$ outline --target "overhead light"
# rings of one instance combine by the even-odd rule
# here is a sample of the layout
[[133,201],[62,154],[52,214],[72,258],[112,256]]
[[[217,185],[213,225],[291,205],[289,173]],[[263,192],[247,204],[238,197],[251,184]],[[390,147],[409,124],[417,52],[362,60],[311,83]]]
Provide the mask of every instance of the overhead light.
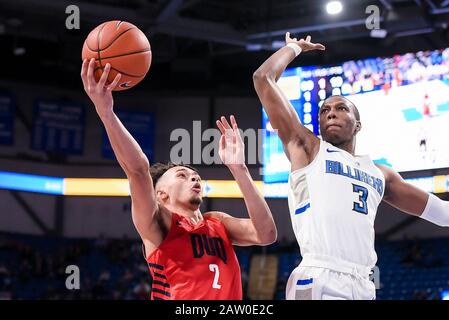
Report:
[[441,294],[441,300],[449,300],[449,290],[445,290],[447,291],[442,291]]
[[285,41],[282,41],[277,40],[273,41],[271,46],[272,46],[273,49],[279,49],[284,46],[285,46]]
[[395,33],[395,37],[401,37],[417,35],[431,33],[435,31],[434,28],[430,27],[431,28],[425,28],[403,31]]
[[262,50],[262,45],[260,44],[247,44],[246,46],[246,50],[249,51],[257,51]]
[[24,47],[15,47],[13,51],[14,55],[16,56],[20,56],[25,54],[26,50]]
[[342,3],[339,1],[331,1],[327,3],[326,8],[327,13],[331,15],[335,15],[341,12],[343,8]]
[[21,19],[17,18],[12,17],[14,18],[9,18],[7,21],[8,24],[12,27],[18,27],[22,25],[23,23],[24,22]]
[[383,29],[374,29],[370,31],[370,36],[374,38],[385,38],[387,35],[387,30]]

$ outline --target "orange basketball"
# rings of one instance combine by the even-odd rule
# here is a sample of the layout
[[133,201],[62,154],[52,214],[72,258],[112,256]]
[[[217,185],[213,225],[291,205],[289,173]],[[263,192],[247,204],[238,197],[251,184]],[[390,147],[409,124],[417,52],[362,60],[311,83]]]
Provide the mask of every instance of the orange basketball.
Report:
[[82,51],[82,59],[88,59],[95,58],[95,77],[98,82],[107,63],[110,63],[111,67],[107,82],[111,84],[117,73],[121,73],[121,78],[114,91],[126,90],[134,86],[144,78],[150,68],[152,57],[150,44],[144,33],[131,23],[123,21],[108,21],[98,26],[90,32],[84,43]]

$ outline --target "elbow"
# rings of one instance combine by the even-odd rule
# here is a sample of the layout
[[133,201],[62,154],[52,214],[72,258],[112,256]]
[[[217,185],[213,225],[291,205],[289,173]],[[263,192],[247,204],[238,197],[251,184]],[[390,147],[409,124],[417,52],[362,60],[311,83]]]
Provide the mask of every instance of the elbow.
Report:
[[268,73],[264,71],[259,68],[253,74],[253,83],[258,83],[267,81],[270,77]]
[[278,235],[277,234],[277,230],[275,226],[272,231],[270,233],[269,244],[272,244],[276,242],[277,240]]
[[277,240],[277,231],[276,227],[274,227],[267,233],[262,236],[264,237],[260,237],[259,245],[263,246],[267,246],[272,244],[276,242]]
[[149,171],[150,167],[150,165],[148,159],[144,156],[142,156],[140,160],[135,161],[132,165],[128,165],[126,169],[128,175],[135,176],[143,175],[147,175]]
[[252,79],[253,77],[253,82],[257,82],[261,79],[263,78],[263,74],[260,69],[257,69],[253,74]]

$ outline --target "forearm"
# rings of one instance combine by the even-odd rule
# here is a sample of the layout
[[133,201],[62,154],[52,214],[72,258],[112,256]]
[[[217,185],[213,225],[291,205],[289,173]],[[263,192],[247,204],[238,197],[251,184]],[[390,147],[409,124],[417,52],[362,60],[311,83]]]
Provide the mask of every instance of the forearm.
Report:
[[303,142],[310,131],[303,127],[297,113],[277,83],[278,79],[287,66],[295,57],[295,51],[289,47],[284,47],[279,50],[263,63],[253,76],[254,87],[265,111],[269,117],[271,126],[276,129],[278,134],[284,145],[288,145],[294,139],[296,144]]
[[100,118],[103,123],[113,150],[119,163],[127,175],[139,173],[147,173],[149,169],[149,163],[146,156],[137,142],[128,131],[113,111],[101,116]]
[[237,169],[232,169],[231,172],[239,187],[242,193],[248,213],[258,238],[262,243],[266,244],[273,243],[277,237],[277,230],[270,210],[264,198],[257,188],[246,166],[242,166]]

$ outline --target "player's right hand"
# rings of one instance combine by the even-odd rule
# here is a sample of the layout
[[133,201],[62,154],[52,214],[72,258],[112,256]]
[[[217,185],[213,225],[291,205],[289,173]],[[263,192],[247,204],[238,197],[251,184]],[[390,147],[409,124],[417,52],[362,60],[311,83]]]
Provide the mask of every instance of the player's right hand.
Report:
[[311,40],[311,36],[309,35],[304,39],[297,40],[297,38],[291,38],[290,36],[290,32],[286,32],[285,38],[286,44],[291,43],[295,43],[300,46],[303,52],[305,52],[313,50],[325,50],[325,46],[319,43],[312,43]]
[[86,59],[83,62],[81,72],[81,76],[84,87],[84,89],[91,100],[94,104],[97,112],[99,115],[101,117],[113,111],[113,102],[112,91],[120,80],[121,74],[117,74],[112,83],[108,85],[106,83],[110,70],[110,63],[106,64],[101,77],[97,83],[94,76],[95,60],[92,58],[90,61]]

